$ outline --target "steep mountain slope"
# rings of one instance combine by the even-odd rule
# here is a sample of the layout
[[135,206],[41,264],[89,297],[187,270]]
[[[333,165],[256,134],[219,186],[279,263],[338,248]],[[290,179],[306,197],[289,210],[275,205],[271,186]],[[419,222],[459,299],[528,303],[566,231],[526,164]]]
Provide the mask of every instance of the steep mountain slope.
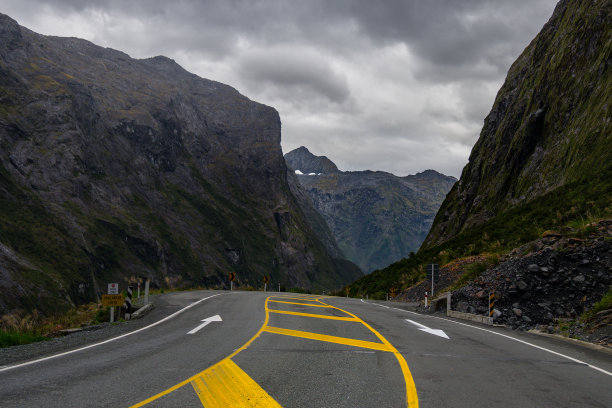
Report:
[[[460,180],[451,191],[442,206],[424,246],[431,247],[511,210],[544,198],[554,219],[525,219],[520,222],[533,228],[534,224],[545,229],[579,216],[586,217],[587,211],[594,215],[609,208],[612,195],[612,75],[612,2],[605,0],[592,1],[561,1],[550,20],[512,66],[487,118],[478,141],[474,147]],[[576,198],[570,193],[579,189],[581,193]]]
[[332,288],[360,276],[357,269],[344,268],[344,260],[335,260],[313,233],[287,183],[287,171],[280,145],[280,119],[275,109],[251,101],[229,86],[197,77],[163,56],[138,61],[119,51],[99,47],[84,40],[42,36],[24,28],[8,17],[0,14],[0,205],[0,312],[35,308],[47,313],[83,301],[95,299],[111,281],[120,281],[122,286],[142,275],[151,277],[155,284],[168,287],[197,285],[227,287],[227,272],[236,271],[239,285],[259,285],[265,274],[274,282],[306,288]]
[[[562,258],[573,249],[550,245],[542,246],[541,241],[557,235],[580,242],[582,235],[590,233],[589,221],[612,216],[612,76],[612,0],[562,0],[558,4],[550,20],[512,66],[488,116],[460,179],[451,190],[436,216],[431,231],[416,256],[404,259],[351,284],[351,293],[377,293],[382,297],[391,287],[404,291],[425,278],[424,265],[434,262],[446,266],[461,263],[476,254],[488,260],[462,269],[461,285],[501,260],[507,260],[503,265],[518,265],[506,282],[487,270],[488,275],[499,286],[522,279],[526,272],[522,265],[531,257]],[[583,311],[601,299],[602,287],[612,281],[611,274],[599,276],[609,254],[608,236],[604,234],[595,239],[606,244],[590,261],[577,250],[572,266],[562,265],[567,271],[556,270],[544,263],[551,276],[567,272],[570,281],[562,281],[565,286],[581,272],[590,285],[578,285],[581,278],[572,283],[571,298],[581,296]],[[534,292],[540,296],[556,287],[542,269],[532,288],[520,291],[521,305],[530,308],[545,300],[531,297]],[[517,295],[515,291],[508,298],[500,299],[502,304],[515,303]],[[465,287],[478,287],[480,277]],[[551,303],[568,301],[557,296]],[[563,297],[571,296],[564,290]]]
[[389,173],[368,171],[350,172],[342,172],[326,157],[314,156],[304,146],[284,155],[289,167],[295,170],[300,184],[304,187],[315,206],[328,223],[341,249],[348,259],[354,262],[367,272],[386,266],[411,252],[417,250],[430,228],[434,214],[448,191],[456,180],[431,170],[405,177],[398,177]]

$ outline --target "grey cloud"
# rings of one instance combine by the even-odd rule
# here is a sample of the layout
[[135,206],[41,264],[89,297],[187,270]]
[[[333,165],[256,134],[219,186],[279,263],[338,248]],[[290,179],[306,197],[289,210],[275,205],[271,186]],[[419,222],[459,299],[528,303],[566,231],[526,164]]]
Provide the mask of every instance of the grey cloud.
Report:
[[[555,0],[176,0],[0,0],[0,9],[35,31],[52,34],[28,23],[37,23],[52,29],[56,21],[66,22],[68,17],[89,23],[88,38],[102,45],[116,48],[136,57],[167,55],[199,75],[230,84],[251,98],[272,105],[280,111],[283,122],[283,148],[306,146],[337,161],[348,169],[379,169],[401,174],[431,168],[458,176],[487,113],[510,65],[551,15]],[[57,30],[64,35],[82,36],[83,33]],[[435,158],[427,153],[436,150]]]
[[303,50],[282,49],[284,50],[263,50],[250,53],[245,57],[239,59],[238,73],[252,86],[272,86],[284,94],[294,92],[309,94],[313,96],[319,95],[335,103],[342,103],[348,99],[350,94],[346,80],[343,76],[331,68],[323,56]]

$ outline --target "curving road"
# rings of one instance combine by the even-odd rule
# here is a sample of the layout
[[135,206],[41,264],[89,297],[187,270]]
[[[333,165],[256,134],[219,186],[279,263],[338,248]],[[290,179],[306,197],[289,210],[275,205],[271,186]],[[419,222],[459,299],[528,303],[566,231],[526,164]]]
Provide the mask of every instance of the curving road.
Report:
[[156,309],[123,337],[107,339],[102,343],[72,352],[0,367],[0,407],[229,407],[233,406],[294,407],[612,407],[612,355],[580,347],[557,340],[430,315],[421,315],[399,308],[395,303],[283,293],[198,291],[167,294],[157,301]]

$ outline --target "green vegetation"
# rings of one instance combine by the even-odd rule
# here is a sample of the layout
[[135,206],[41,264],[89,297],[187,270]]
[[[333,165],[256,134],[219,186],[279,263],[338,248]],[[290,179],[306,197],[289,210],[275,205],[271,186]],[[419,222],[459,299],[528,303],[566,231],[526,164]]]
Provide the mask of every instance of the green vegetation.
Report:
[[0,321],[0,347],[6,347],[47,340],[58,334],[60,330],[85,326],[91,324],[95,324],[109,321],[109,308],[98,308],[97,303],[89,303],[43,319],[35,308],[32,313],[21,317],[17,315],[4,315]]
[[16,345],[21,345],[40,341],[49,340],[45,337],[37,334],[26,333],[13,331],[6,331],[0,330],[0,348],[8,347]]
[[393,286],[399,290],[404,289],[425,278],[423,266],[429,263],[437,263],[443,265],[453,260],[469,256],[483,254],[502,255],[517,247],[539,238],[548,230],[560,231],[567,235],[580,237],[589,233],[589,224],[595,220],[612,216],[612,165],[609,164],[596,174],[586,175],[529,202],[518,205],[486,222],[465,230],[453,238],[439,245],[420,249],[416,255],[401,260],[381,270],[375,271],[358,280],[350,286],[350,296],[357,296],[364,293],[386,292]]
[[612,287],[611,285],[607,292],[600,301],[596,302],[589,310],[584,312],[581,317],[581,320],[587,322],[593,321],[597,313],[601,312],[605,310],[612,310]]

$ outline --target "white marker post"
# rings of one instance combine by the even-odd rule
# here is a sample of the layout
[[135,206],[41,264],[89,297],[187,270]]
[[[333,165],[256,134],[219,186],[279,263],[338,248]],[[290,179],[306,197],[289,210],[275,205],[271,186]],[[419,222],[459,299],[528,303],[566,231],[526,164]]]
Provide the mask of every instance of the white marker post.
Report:
[[147,278],[145,282],[145,290],[144,301],[144,305],[147,305],[149,302],[149,278]]
[[[108,286],[108,294],[118,294],[119,292],[118,283],[109,283]],[[110,310],[110,323],[114,323],[114,317],[115,307],[111,305]]]
[[428,304],[428,293],[426,290],[425,295],[425,308],[427,308]]

